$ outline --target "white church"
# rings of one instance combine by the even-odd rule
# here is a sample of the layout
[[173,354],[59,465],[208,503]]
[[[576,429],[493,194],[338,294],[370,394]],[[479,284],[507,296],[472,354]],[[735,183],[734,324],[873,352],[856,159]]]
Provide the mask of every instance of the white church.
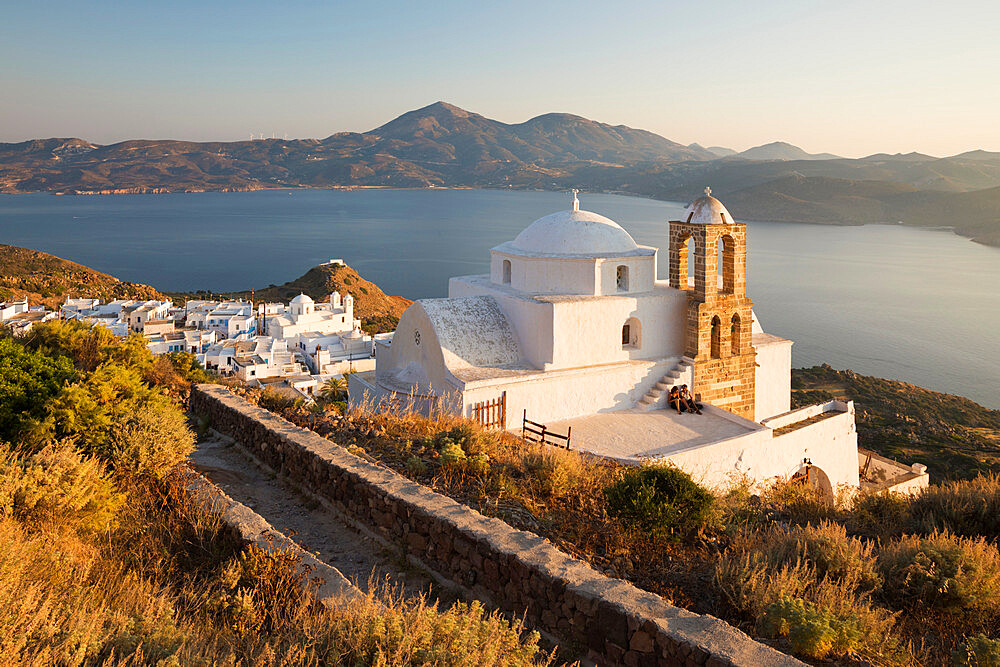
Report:
[[[739,476],[763,483],[776,478],[802,477],[831,493],[843,487],[859,488],[859,469],[869,470],[872,458],[858,452],[853,403],[840,400],[790,411],[791,341],[763,332],[746,294],[746,229],[707,191],[687,208],[682,220],[669,222],[669,280],[657,280],[657,248],[638,245],[627,231],[607,217],[580,209],[575,190],[572,208],[537,219],[512,240],[491,249],[491,273],[450,278],[448,298],[417,300],[405,311],[391,339],[376,341],[376,370],[350,375],[350,398],[353,405],[373,404],[379,409],[445,410],[520,434],[524,418],[570,437],[570,447],[631,464],[653,461],[673,462],[709,486],[723,487]],[[910,489],[927,485],[926,468],[881,461],[880,488]],[[666,405],[669,388],[685,383],[703,405],[703,414],[679,414]]]

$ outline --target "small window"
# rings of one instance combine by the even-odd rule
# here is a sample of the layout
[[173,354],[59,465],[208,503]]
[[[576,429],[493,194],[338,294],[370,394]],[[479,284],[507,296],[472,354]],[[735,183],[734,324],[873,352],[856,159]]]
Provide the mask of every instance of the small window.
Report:
[[627,347],[630,343],[630,324],[625,324],[622,329],[622,345]]
[[622,346],[626,349],[641,349],[641,323],[638,318],[630,317],[622,327]]
[[617,266],[616,278],[617,290],[621,292],[629,291],[629,283],[628,266],[624,265]]
[[502,284],[511,284],[511,264],[510,260],[504,259],[502,263]]

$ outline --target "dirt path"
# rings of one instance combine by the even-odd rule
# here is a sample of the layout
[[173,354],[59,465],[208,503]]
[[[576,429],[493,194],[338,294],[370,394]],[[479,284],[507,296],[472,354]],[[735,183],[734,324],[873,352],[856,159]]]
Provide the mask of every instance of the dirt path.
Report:
[[409,598],[424,593],[430,600],[449,605],[456,597],[435,585],[430,577],[384,549],[373,540],[357,532],[320,503],[301,494],[289,484],[259,468],[236,447],[230,438],[213,432],[211,438],[198,443],[189,463],[234,499],[255,511],[274,527],[325,562],[336,568],[363,591],[368,591],[372,582],[386,582]]

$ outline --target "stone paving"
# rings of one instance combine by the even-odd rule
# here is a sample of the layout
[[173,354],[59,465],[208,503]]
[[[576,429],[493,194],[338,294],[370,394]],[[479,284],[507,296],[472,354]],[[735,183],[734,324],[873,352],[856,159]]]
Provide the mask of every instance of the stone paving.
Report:
[[630,463],[638,463],[645,459],[663,456],[697,445],[707,444],[753,432],[752,428],[706,410],[701,415],[689,413],[678,414],[673,410],[659,409],[650,411],[630,410],[605,413],[548,423],[549,430],[563,434],[572,426],[571,448]]

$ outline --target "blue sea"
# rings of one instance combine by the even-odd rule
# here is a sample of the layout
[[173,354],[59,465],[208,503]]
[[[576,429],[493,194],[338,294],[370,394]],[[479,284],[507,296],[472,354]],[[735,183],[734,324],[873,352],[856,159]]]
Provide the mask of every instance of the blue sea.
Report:
[[[231,291],[285,283],[326,259],[341,258],[387,292],[413,298],[446,296],[449,276],[488,272],[490,248],[511,238],[538,217],[569,207],[571,195],[548,192],[435,189],[431,190],[272,190],[259,192],[105,196],[0,195],[0,242],[49,252],[127,280],[146,283],[163,290]],[[904,380],[932,389],[964,395],[995,409],[1000,406],[1000,249],[980,245],[946,231],[883,225],[846,227],[752,221],[749,225],[748,291],[765,331],[794,340],[793,362],[797,367],[826,363],[865,374]],[[666,249],[668,220],[678,218],[685,204],[630,197],[583,193],[582,207],[613,218],[641,243]],[[660,254],[660,276],[666,278],[665,251]]]

